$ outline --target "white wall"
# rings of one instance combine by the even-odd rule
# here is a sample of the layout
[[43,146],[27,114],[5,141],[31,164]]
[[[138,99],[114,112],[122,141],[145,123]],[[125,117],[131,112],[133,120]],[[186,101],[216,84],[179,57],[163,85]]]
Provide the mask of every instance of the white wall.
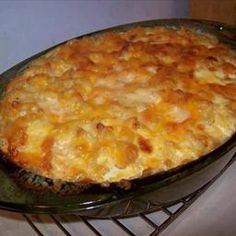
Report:
[[168,18],[187,17],[188,13],[188,0],[76,0],[8,0],[0,0],[0,73],[22,60],[34,54],[55,44],[76,36],[93,31],[115,25],[137,21],[161,18]]

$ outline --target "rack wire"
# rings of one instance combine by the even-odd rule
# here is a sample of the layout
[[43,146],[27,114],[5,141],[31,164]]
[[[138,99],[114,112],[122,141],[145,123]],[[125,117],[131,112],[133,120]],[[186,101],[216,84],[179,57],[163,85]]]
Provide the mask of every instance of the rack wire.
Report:
[[235,153],[230,162],[222,169],[220,173],[204,186],[200,189],[189,196],[179,200],[179,201],[174,204],[161,208],[156,212],[145,214],[140,214],[136,216],[127,218],[116,218],[116,217],[105,219],[96,219],[80,216],[76,214],[62,215],[43,215],[27,214],[13,213],[18,215],[17,217],[28,225],[32,233],[31,235],[48,236],[54,235],[65,236],[83,235],[90,236],[107,236],[126,235],[130,236],[141,235],[145,235],[155,236],[160,234],[165,229],[184,211],[221,175],[222,175],[227,168],[236,160],[236,155]]

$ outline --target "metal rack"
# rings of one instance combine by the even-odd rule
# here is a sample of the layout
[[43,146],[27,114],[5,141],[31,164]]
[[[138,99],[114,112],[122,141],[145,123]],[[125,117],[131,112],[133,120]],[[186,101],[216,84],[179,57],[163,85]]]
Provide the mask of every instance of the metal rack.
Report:
[[222,169],[220,173],[204,186],[202,188],[188,196],[169,206],[160,208],[158,211],[146,214],[140,214],[134,217],[124,218],[92,219],[94,218],[83,217],[75,214],[71,215],[44,215],[24,214],[16,213],[19,220],[23,221],[33,233],[31,235],[47,236],[56,235],[64,236],[83,235],[89,236],[95,235],[99,236],[102,235],[106,236],[125,235],[135,236],[136,235],[149,235],[151,236],[158,235],[165,229],[186,209],[229,167],[233,163],[236,158],[236,153],[227,165]]

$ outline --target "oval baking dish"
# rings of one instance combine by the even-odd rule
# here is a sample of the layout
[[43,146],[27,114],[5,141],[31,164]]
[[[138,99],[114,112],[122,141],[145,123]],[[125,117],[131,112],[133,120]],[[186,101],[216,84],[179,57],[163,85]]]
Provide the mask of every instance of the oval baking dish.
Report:
[[[2,184],[0,191],[0,208],[15,211],[38,213],[75,213],[96,217],[128,216],[143,212],[148,212],[159,208],[159,207],[173,203],[179,199],[188,195],[202,187],[218,174],[223,167],[229,162],[234,154],[234,148],[236,144],[236,137],[235,133],[228,141],[210,153],[182,166],[165,171],[149,176],[122,182],[118,184],[112,184],[108,187],[103,187],[98,184],[93,184],[89,187],[81,185],[81,187],[87,189],[77,194],[60,194],[46,191],[42,194],[29,189],[25,189],[21,187],[22,181],[30,179],[35,182],[40,181],[41,176],[32,176],[28,173],[15,167],[8,163],[2,163],[2,169],[0,172],[0,177]],[[236,45],[234,38],[234,34],[235,28],[216,22],[180,19],[170,19],[168,20],[156,20],[136,23],[115,27],[89,34],[89,36],[94,36],[106,32],[116,32],[124,31],[139,26],[145,27],[162,26],[169,28],[177,28],[184,27],[191,30],[212,35],[218,38],[219,41],[224,43],[235,49]],[[7,71],[0,76],[0,88],[2,96],[9,81],[13,80],[16,76],[27,68],[28,64],[61,44],[59,44],[36,55],[18,64]],[[56,183],[58,188],[66,193],[67,188],[73,187],[73,183]],[[45,185],[49,186],[54,184],[49,179],[44,178],[44,183],[39,184],[40,188],[44,189]],[[17,185],[16,177],[19,180]]]

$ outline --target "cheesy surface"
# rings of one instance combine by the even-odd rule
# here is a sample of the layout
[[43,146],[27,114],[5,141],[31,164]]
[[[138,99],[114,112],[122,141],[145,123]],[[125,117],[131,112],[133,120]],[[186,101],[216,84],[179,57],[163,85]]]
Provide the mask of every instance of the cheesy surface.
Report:
[[177,30],[160,27],[146,28],[138,27],[124,32],[106,33],[92,37],[86,37],[67,42],[33,62],[16,78],[10,82],[0,102],[0,149],[17,165],[38,174],[54,179],[104,184],[124,180],[128,180],[168,170],[194,160],[211,151],[222,144],[234,134],[236,129],[236,52],[220,43],[212,36],[198,34],[183,28]]

